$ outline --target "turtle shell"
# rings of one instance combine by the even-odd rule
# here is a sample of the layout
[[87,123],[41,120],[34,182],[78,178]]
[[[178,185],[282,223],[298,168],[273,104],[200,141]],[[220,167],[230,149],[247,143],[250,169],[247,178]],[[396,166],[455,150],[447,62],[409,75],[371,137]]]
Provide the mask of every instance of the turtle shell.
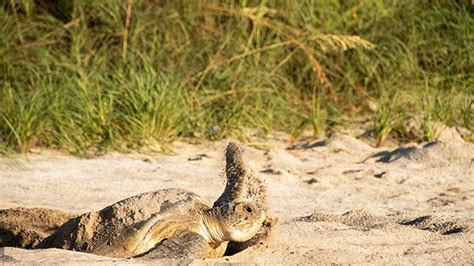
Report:
[[112,241],[119,236],[120,232],[138,222],[146,220],[156,213],[164,217],[174,214],[179,214],[184,215],[191,210],[195,211],[209,209],[211,204],[194,193],[182,189],[172,188],[170,189],[164,189],[145,193],[130,197],[106,207],[99,211],[92,211],[71,219],[63,225],[53,234],[42,241],[36,248],[60,248],[104,255],[97,247]]

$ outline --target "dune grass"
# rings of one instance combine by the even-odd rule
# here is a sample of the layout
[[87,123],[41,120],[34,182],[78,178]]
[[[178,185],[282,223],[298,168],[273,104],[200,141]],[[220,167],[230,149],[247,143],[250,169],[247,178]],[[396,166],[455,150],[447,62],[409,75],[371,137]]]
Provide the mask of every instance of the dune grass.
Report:
[[[283,130],[297,136],[307,129],[312,129],[315,136],[361,121],[366,121],[376,144],[381,144],[388,134],[405,138],[403,122],[407,117],[418,117],[422,122],[435,121],[472,130],[474,82],[474,6],[468,1],[254,1],[152,1],[148,0],[108,1],[67,1],[2,0],[0,4],[0,150],[22,152],[36,146],[64,149],[79,154],[116,149],[133,149],[156,142],[164,143],[183,137],[218,139],[229,136],[245,138],[245,128],[253,128],[265,133],[274,130]],[[432,138],[428,129],[422,138]]]

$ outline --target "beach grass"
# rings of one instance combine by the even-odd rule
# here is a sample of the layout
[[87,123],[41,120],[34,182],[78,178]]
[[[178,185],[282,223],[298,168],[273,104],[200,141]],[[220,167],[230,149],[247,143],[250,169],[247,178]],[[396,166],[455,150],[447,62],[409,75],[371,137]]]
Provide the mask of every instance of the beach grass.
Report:
[[[380,146],[389,135],[401,141],[418,141],[436,139],[429,127],[432,121],[472,130],[474,91],[474,6],[470,1],[368,1],[152,1],[148,0],[108,1],[66,1],[2,0],[0,4],[0,149],[3,153],[27,151],[34,147],[63,149],[79,155],[98,151],[135,149],[154,143],[165,143],[182,138],[205,138],[213,140],[229,137],[245,138],[246,128],[255,129],[264,134],[273,130],[285,131],[297,137],[306,130],[312,130],[315,137],[365,121],[375,144]],[[403,121],[411,117],[421,120],[423,136],[410,137],[406,134]]]

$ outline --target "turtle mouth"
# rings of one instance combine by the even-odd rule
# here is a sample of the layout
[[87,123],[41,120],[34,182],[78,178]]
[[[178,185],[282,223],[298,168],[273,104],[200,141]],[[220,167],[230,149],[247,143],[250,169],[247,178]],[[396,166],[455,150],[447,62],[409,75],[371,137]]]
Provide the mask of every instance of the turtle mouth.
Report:
[[250,229],[252,228],[241,230],[243,229],[239,229],[231,228],[233,229],[229,230],[229,237],[228,237],[230,241],[240,242],[244,242],[250,239],[255,235],[256,231],[254,232],[252,231],[255,231]]
[[255,218],[251,219],[245,218],[241,219],[237,224],[233,225],[226,225],[225,230],[230,241],[240,242],[244,242],[254,237],[259,230],[262,226],[266,216],[264,210],[259,210]]
[[266,214],[264,210],[260,210],[258,216],[257,220],[259,225],[261,226],[266,218]]

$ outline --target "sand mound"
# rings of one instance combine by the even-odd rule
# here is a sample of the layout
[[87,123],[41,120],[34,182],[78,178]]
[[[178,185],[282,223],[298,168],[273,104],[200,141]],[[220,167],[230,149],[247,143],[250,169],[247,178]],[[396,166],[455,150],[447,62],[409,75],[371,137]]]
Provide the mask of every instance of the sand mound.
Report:
[[463,221],[459,219],[453,219],[439,218],[429,215],[413,218],[403,219],[398,222],[399,224],[413,226],[417,228],[422,230],[426,230],[439,233],[443,235],[453,234],[466,232],[470,231],[470,229],[474,224],[474,220]]
[[313,222],[335,222],[344,224],[358,229],[359,230],[368,230],[376,228],[380,228],[388,223],[388,219],[384,217],[378,216],[367,211],[362,209],[349,211],[341,215],[322,213],[314,213],[308,216],[300,217],[295,219],[296,221]]
[[412,162],[417,163],[425,163],[431,166],[440,166],[458,162],[459,161],[471,161],[474,157],[474,145],[470,143],[460,142],[450,142],[450,143],[439,141],[436,141],[414,146],[409,146],[398,148],[392,151],[382,152],[375,155],[375,157],[379,157],[379,162],[391,163],[395,162],[404,164]]
[[24,248],[33,248],[45,238],[50,235],[71,217],[67,214],[60,211],[41,208],[11,208],[13,209],[0,210],[0,247],[5,246],[14,246]]
[[381,216],[362,209],[348,211],[342,215],[322,213],[317,212],[307,216],[300,217],[293,219],[294,221],[311,222],[322,222],[341,223],[357,230],[365,231],[387,227],[392,227],[400,225],[407,226],[411,226],[418,229],[438,233],[444,235],[468,232],[474,223],[474,220],[470,219],[463,220],[455,218],[444,218],[434,217],[431,215],[415,217],[405,217],[402,215],[397,215]]
[[333,152],[338,152],[342,151],[351,154],[367,154],[372,152],[375,150],[371,146],[349,135],[337,133],[334,133],[326,142],[326,147]]

